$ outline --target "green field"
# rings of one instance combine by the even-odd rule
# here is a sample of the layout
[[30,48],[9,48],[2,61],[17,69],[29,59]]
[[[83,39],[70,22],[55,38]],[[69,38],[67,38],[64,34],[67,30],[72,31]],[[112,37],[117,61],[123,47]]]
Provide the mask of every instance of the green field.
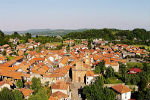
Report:
[[144,45],[133,45],[131,46],[138,47],[145,47],[146,50],[150,50],[150,46]]
[[115,77],[111,77],[105,80],[108,81],[105,83],[109,84],[112,84],[123,83],[120,79],[118,79]]
[[128,62],[127,65],[128,69],[136,67],[142,69],[144,68],[142,67],[144,67],[142,63],[136,62]]

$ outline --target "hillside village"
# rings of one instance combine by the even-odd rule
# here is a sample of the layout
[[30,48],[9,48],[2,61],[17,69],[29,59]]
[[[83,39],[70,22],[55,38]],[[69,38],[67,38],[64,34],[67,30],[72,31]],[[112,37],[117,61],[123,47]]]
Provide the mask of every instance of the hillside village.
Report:
[[[49,91],[47,94],[48,100],[73,100],[82,99],[82,94],[78,90],[84,87],[92,84],[96,81],[97,77],[105,77],[106,73],[109,78],[109,72],[106,71],[111,67],[114,73],[120,73],[120,65],[122,64],[126,66],[128,62],[134,62],[136,63],[141,62],[150,63],[140,58],[148,57],[149,52],[139,47],[130,45],[122,44],[116,44],[110,43],[101,39],[94,39],[91,44],[91,50],[88,46],[88,41],[85,39],[81,39],[82,43],[78,44],[75,43],[76,40],[63,40],[63,46],[60,50],[56,50],[57,44],[49,44],[51,43],[41,44],[40,42],[36,42],[32,39],[28,39],[28,43],[22,44],[21,43],[12,48],[7,44],[0,46],[0,88],[1,92],[5,87],[12,91],[15,90],[19,90],[22,94],[24,99],[29,99],[33,95],[35,91],[33,87],[31,86],[34,78],[40,79],[42,86],[48,87]],[[133,91],[138,91],[138,87],[136,84],[131,87],[117,77],[113,80],[117,82],[111,82],[110,76],[109,81],[105,82],[104,87],[107,87],[112,90],[116,94],[115,98],[118,100],[133,100],[136,98],[131,98],[133,94]],[[135,74],[140,73],[144,70],[136,67],[128,69],[127,74]],[[103,72],[98,72],[98,66],[104,62],[104,68]],[[8,40],[14,44],[17,44],[20,40],[16,38],[12,39]],[[17,84],[22,84],[21,86]],[[147,86],[148,88],[148,83]]]

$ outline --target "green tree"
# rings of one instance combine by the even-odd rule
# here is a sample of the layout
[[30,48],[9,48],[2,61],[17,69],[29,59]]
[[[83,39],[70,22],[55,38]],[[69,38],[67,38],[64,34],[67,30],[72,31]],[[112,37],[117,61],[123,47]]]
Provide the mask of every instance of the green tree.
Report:
[[97,74],[98,74],[102,73],[103,75],[106,68],[105,65],[105,61],[103,59],[103,61],[98,63],[98,64],[95,68],[94,72]]
[[115,92],[112,90],[108,88],[105,88],[103,87],[104,83],[104,77],[97,77],[97,78],[94,84],[88,85],[90,86],[85,86],[83,89],[83,94],[85,95],[86,99],[91,100],[115,100],[116,96]]
[[4,33],[0,30],[0,38],[3,38],[4,37]]
[[140,76],[139,89],[140,90],[144,91],[144,89],[145,91],[147,87],[149,82],[149,78],[146,72],[142,72],[138,75]]
[[114,76],[114,70],[110,65],[106,70],[105,77],[108,78]]
[[3,56],[6,56],[6,52],[5,49],[2,53]]
[[96,74],[100,74],[101,71],[99,66],[95,66],[94,73]]
[[119,72],[122,76],[122,80],[124,83],[126,79],[127,69],[126,65],[122,63],[119,63]]
[[41,83],[40,79],[38,78],[33,77],[32,79],[32,83],[31,88],[34,90],[34,94],[30,96],[28,100],[48,100],[48,97],[46,92]]
[[19,33],[18,32],[14,32],[14,34],[12,34],[13,39],[14,38],[18,38],[21,39],[21,37]]
[[23,86],[23,84],[22,80],[17,80],[16,85],[18,88],[22,88]]
[[26,33],[25,35],[27,39],[31,39],[31,35],[32,36],[30,33]]
[[23,94],[18,90],[13,90],[12,92],[14,96],[15,99],[13,100],[23,100]]
[[14,96],[8,88],[4,87],[0,92],[0,100],[15,100]]
[[148,88],[144,91],[139,91],[137,96],[137,100],[149,100],[150,98],[150,89]]
[[40,97],[37,95],[30,95],[28,99],[29,100],[40,100]]
[[89,39],[88,42],[88,49],[92,49],[91,48],[92,39]]
[[40,78],[37,78],[33,77],[32,80],[31,88],[34,90],[34,94],[36,94],[37,93],[39,89],[43,87],[41,83]]

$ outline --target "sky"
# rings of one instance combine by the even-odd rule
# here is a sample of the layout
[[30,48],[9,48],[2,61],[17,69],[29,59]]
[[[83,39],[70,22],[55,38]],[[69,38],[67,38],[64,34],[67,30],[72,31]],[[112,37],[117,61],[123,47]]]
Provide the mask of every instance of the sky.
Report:
[[143,28],[149,30],[150,30],[150,0],[0,0],[0,30],[5,31],[18,31],[30,29],[74,29],[93,28],[109,28],[126,29]]

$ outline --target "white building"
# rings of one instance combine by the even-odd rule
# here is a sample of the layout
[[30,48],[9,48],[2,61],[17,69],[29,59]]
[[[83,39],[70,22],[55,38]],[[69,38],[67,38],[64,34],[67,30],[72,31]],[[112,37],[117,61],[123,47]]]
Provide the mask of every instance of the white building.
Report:
[[12,86],[12,83],[4,80],[2,81],[0,81],[0,90],[1,92],[2,88],[7,87],[5,88],[11,89],[10,86],[11,84]]
[[[57,82],[59,83],[53,84],[51,88],[52,88],[52,96],[57,96],[61,95],[64,96],[59,99],[61,100],[71,100],[71,95],[69,83],[61,82]],[[68,96],[65,96],[66,95]]]
[[132,90],[126,86],[121,84],[113,86],[112,85],[112,89],[117,93],[117,95],[116,99],[119,100],[127,100],[131,99],[131,92]]

